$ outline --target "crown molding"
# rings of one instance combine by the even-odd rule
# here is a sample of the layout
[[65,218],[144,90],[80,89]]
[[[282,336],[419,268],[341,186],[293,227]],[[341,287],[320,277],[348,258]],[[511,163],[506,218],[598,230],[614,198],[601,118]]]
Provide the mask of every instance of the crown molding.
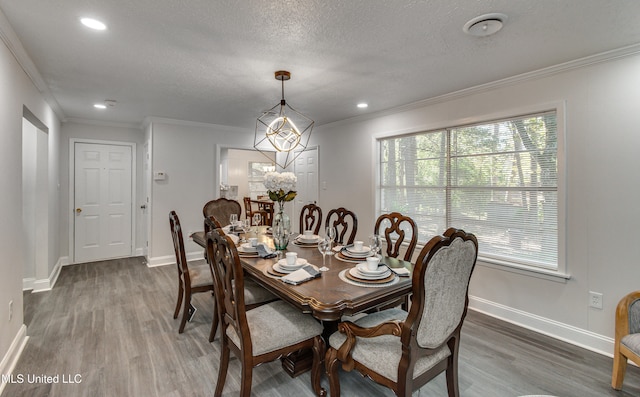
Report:
[[176,119],[157,117],[153,116],[149,116],[144,119],[142,125],[147,126],[154,123],[164,124],[193,127],[210,129],[213,127],[219,129],[223,129],[230,132],[246,133],[250,132],[253,134],[255,130],[246,128],[225,125],[192,121]]
[[143,127],[142,123],[130,123],[124,122],[108,121],[92,119],[78,118],[70,117],[65,120],[65,124],[72,123],[78,124],[82,124],[96,126],[102,126],[120,128],[126,128],[131,129],[142,130]]
[[19,38],[13,29],[3,12],[0,9],[0,38],[4,43],[12,54],[20,66],[33,83],[38,91],[41,93],[44,99],[62,122],[66,121],[66,117],[61,107],[47,85],[42,76],[29,56],[23,46]]
[[622,58],[633,56],[640,54],[640,43],[639,43],[589,56],[575,60],[506,78],[434,97],[421,100],[397,107],[391,108],[368,114],[361,115],[325,124],[321,126],[327,127],[329,126],[334,127],[355,122],[368,120],[398,113],[417,109],[465,97],[499,88],[559,74],[564,72],[578,69]]

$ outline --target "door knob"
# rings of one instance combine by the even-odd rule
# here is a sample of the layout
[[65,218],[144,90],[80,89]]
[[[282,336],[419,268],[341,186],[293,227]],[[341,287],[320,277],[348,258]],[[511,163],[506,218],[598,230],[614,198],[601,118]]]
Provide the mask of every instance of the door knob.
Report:
[[144,210],[144,208],[145,210],[147,206],[146,205],[146,204],[144,204],[139,207]]
[[77,214],[78,212],[78,214],[82,212],[82,209],[80,208],[75,208],[77,209],[75,210]]

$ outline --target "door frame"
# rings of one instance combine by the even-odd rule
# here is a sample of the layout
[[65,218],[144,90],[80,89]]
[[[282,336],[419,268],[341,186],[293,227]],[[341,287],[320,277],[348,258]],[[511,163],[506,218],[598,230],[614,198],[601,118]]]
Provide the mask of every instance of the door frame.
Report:
[[75,222],[74,218],[75,204],[74,200],[75,194],[75,143],[97,144],[121,146],[127,146],[131,148],[132,157],[131,158],[131,207],[131,240],[130,256],[134,256],[136,251],[136,223],[137,213],[136,209],[137,195],[137,169],[136,148],[137,146],[135,142],[114,141],[79,138],[70,138],[69,143],[69,197],[68,201],[69,239],[69,264],[75,263]]

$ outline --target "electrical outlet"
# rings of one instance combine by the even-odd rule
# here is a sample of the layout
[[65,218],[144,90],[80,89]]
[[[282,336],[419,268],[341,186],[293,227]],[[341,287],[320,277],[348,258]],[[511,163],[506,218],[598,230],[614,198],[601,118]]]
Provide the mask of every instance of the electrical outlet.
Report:
[[603,294],[601,293],[590,291],[589,294],[589,306],[594,308],[601,309],[603,308]]
[[13,301],[12,299],[9,303],[9,321],[11,321],[13,316]]

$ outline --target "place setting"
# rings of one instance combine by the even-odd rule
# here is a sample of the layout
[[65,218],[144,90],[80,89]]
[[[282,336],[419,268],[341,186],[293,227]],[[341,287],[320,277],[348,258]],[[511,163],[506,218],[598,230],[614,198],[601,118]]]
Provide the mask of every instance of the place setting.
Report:
[[368,256],[364,262],[356,264],[356,266],[341,271],[339,274],[340,279],[350,284],[359,286],[374,287],[379,287],[391,285],[398,282],[399,280],[398,276],[385,264],[380,264],[380,258],[377,256]]
[[266,268],[265,273],[272,277],[280,278],[280,280],[287,283],[297,285],[321,276],[319,269],[316,266],[311,264],[304,258],[299,258],[296,252],[287,252],[284,258],[278,260],[274,263]]
[[361,241],[354,241],[354,243],[343,247],[336,253],[336,258],[342,261],[350,263],[364,263],[368,257],[377,256],[377,250],[375,244],[370,245],[372,246],[367,246]]
[[302,247],[309,248],[316,247],[320,239],[320,236],[315,234],[310,230],[305,230],[302,234],[298,235],[292,242],[297,245]]

